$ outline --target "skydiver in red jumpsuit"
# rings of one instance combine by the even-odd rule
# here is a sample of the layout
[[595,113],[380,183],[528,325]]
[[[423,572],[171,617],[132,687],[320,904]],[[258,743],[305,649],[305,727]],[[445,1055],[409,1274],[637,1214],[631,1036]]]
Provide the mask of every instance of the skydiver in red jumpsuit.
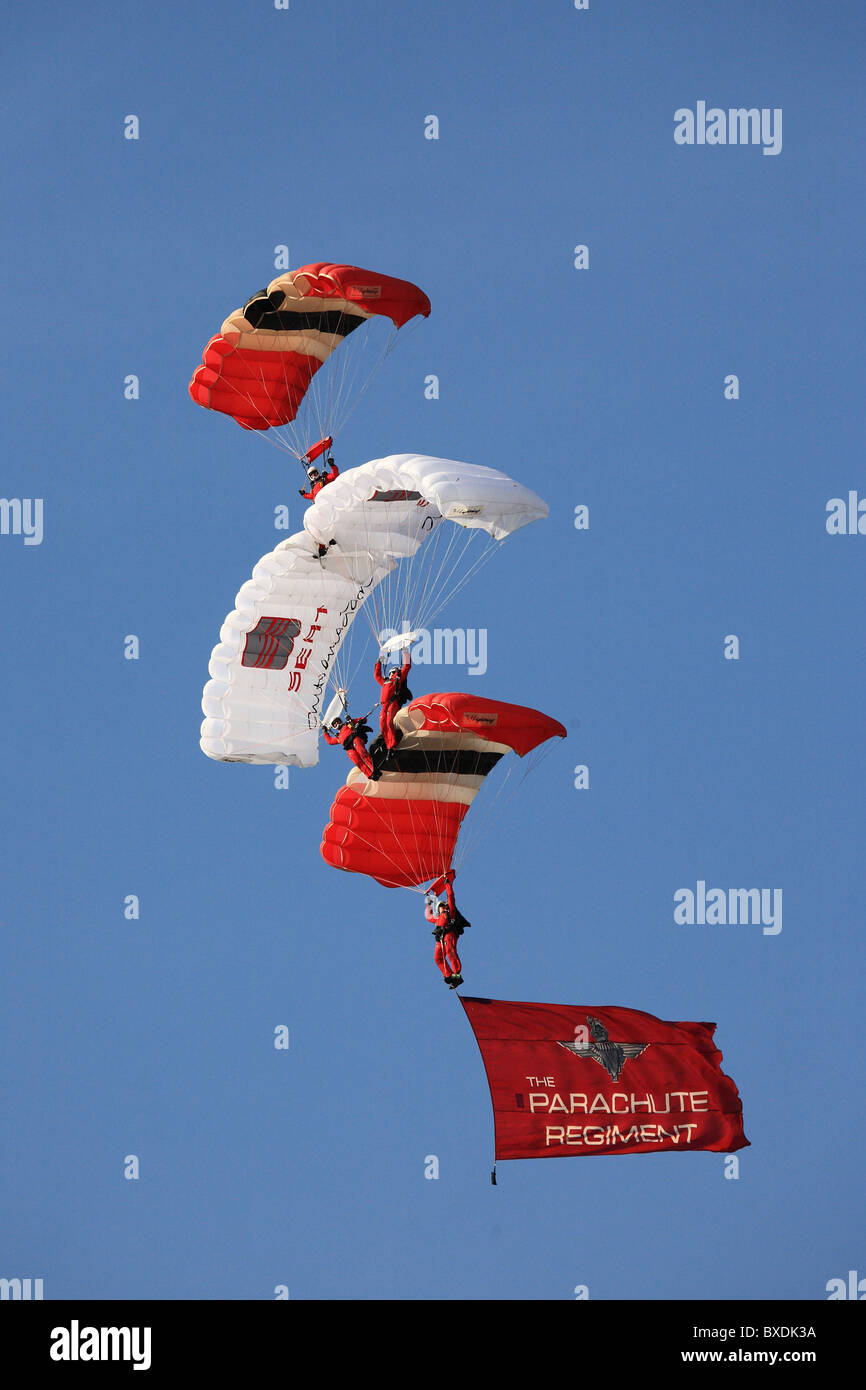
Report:
[[360,769],[368,779],[377,780],[379,774],[375,773],[366,745],[366,736],[370,731],[363,719],[347,717],[345,721],[335,720],[331,726],[335,733],[331,734],[328,729],[323,729],[323,736],[326,742],[332,746],[341,745],[354,765]]
[[446,901],[438,900],[432,888],[426,893],[425,918],[434,925],[433,934],[436,939],[434,959],[443,976],[445,982],[452,989],[463,983],[462,967],[457,950],[457,939],[470,924],[456,907],[453,889],[454,870],[449,870],[445,880]]
[[332,457],[328,455],[324,461],[328,466],[328,473],[323,473],[317,468],[311,464],[306,466],[310,487],[309,492],[303,489],[299,490],[299,495],[310,501],[314,500],[323,487],[334,481],[339,475],[339,471]]
[[411,657],[407,650],[403,667],[394,667],[387,677],[383,676],[381,659],[377,660],[374,670],[375,677],[381,688],[380,701],[381,706],[380,719],[380,735],[387,750],[392,750],[403,736],[394,725],[394,718],[399,709],[413,698],[406,682],[411,665]]

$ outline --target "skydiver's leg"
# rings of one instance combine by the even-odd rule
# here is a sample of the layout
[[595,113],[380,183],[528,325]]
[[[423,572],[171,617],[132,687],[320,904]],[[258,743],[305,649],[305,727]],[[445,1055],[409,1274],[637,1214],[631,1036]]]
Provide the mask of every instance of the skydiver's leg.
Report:
[[380,735],[387,743],[390,715],[389,716],[390,706],[390,702],[381,705],[380,714]]
[[446,959],[452,968],[451,973],[455,975],[462,975],[462,968],[459,956],[457,950],[457,938],[452,932],[446,932],[444,939],[444,952]]
[[350,755],[355,763],[364,773],[369,779],[374,771],[373,765],[366,748],[365,742],[358,736],[352,746],[354,753],[350,752]]
[[373,771],[372,765],[369,759],[366,755],[358,753],[354,748],[347,748],[347,754],[352,763],[363,773],[365,777],[370,778]]
[[434,949],[434,959],[436,964],[440,970],[446,983],[450,982],[453,973],[450,966],[446,961],[443,943],[437,940]]
[[394,718],[399,709],[398,701],[389,701],[382,711],[382,731],[385,738],[386,745],[389,750],[394,749],[401,740],[402,736],[394,724]]

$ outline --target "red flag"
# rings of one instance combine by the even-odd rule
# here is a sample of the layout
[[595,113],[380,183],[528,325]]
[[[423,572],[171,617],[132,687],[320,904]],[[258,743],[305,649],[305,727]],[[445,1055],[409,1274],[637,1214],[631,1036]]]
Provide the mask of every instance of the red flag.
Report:
[[494,1109],[497,1159],[690,1150],[734,1151],[749,1145],[743,1131],[741,1103],[735,1083],[721,1071],[722,1056],[712,1041],[716,1024],[700,1022],[668,1022],[634,1009],[540,1004],[460,997],[484,1059]]

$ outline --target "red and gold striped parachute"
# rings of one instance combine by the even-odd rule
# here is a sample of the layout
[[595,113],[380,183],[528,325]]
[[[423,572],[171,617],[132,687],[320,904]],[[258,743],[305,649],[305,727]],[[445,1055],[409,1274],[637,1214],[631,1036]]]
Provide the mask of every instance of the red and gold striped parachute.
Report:
[[[430,315],[430,299],[413,283],[348,265],[314,263],[279,276],[229,316],[204,349],[202,365],[195,371],[188,389],[193,400],[204,407],[227,414],[245,429],[258,431],[293,424],[318,372],[347,338],[372,320],[384,321],[392,335],[417,315]],[[283,444],[301,458],[317,436],[333,436],[349,411],[360,380],[363,386],[379,362],[360,340],[352,359],[325,374],[328,379],[307,403],[306,418]],[[385,336],[383,357],[394,340]]]
[[440,877],[451,867],[461,823],[488,773],[511,750],[522,757],[553,737],[567,737],[563,725],[536,710],[462,693],[440,693],[417,698],[396,715],[395,724],[404,737],[381,765],[383,773],[378,781],[367,780],[358,769],[353,769],[334,800],[321,846],[322,857],[333,867],[370,876],[386,887],[413,887]]

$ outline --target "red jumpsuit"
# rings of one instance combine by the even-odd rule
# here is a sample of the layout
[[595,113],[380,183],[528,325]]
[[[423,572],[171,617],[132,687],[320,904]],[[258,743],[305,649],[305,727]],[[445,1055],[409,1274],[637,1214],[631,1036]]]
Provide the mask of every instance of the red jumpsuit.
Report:
[[457,949],[457,934],[451,929],[452,923],[448,912],[436,913],[428,902],[425,908],[425,918],[434,925],[434,933],[436,940],[434,951],[434,959],[446,982],[450,982],[454,975],[462,975],[462,968]]
[[312,501],[322,489],[322,488],[336,479],[339,474],[338,466],[332,462],[328,472],[313,484],[310,491],[301,490],[300,495],[305,498]]
[[349,720],[342,725],[337,736],[332,736],[327,730],[323,730],[323,736],[326,742],[333,746],[338,744],[343,747],[352,763],[362,771],[366,777],[370,778],[374,771],[372,762],[369,756],[364,737],[358,733],[355,721]]
[[406,703],[408,695],[406,682],[412,659],[408,658],[400,671],[393,671],[389,677],[383,678],[381,660],[377,660],[374,670],[375,678],[382,688],[380,696],[380,733],[388,750],[395,748],[398,741],[398,733],[394,727],[394,718],[399,709]]

